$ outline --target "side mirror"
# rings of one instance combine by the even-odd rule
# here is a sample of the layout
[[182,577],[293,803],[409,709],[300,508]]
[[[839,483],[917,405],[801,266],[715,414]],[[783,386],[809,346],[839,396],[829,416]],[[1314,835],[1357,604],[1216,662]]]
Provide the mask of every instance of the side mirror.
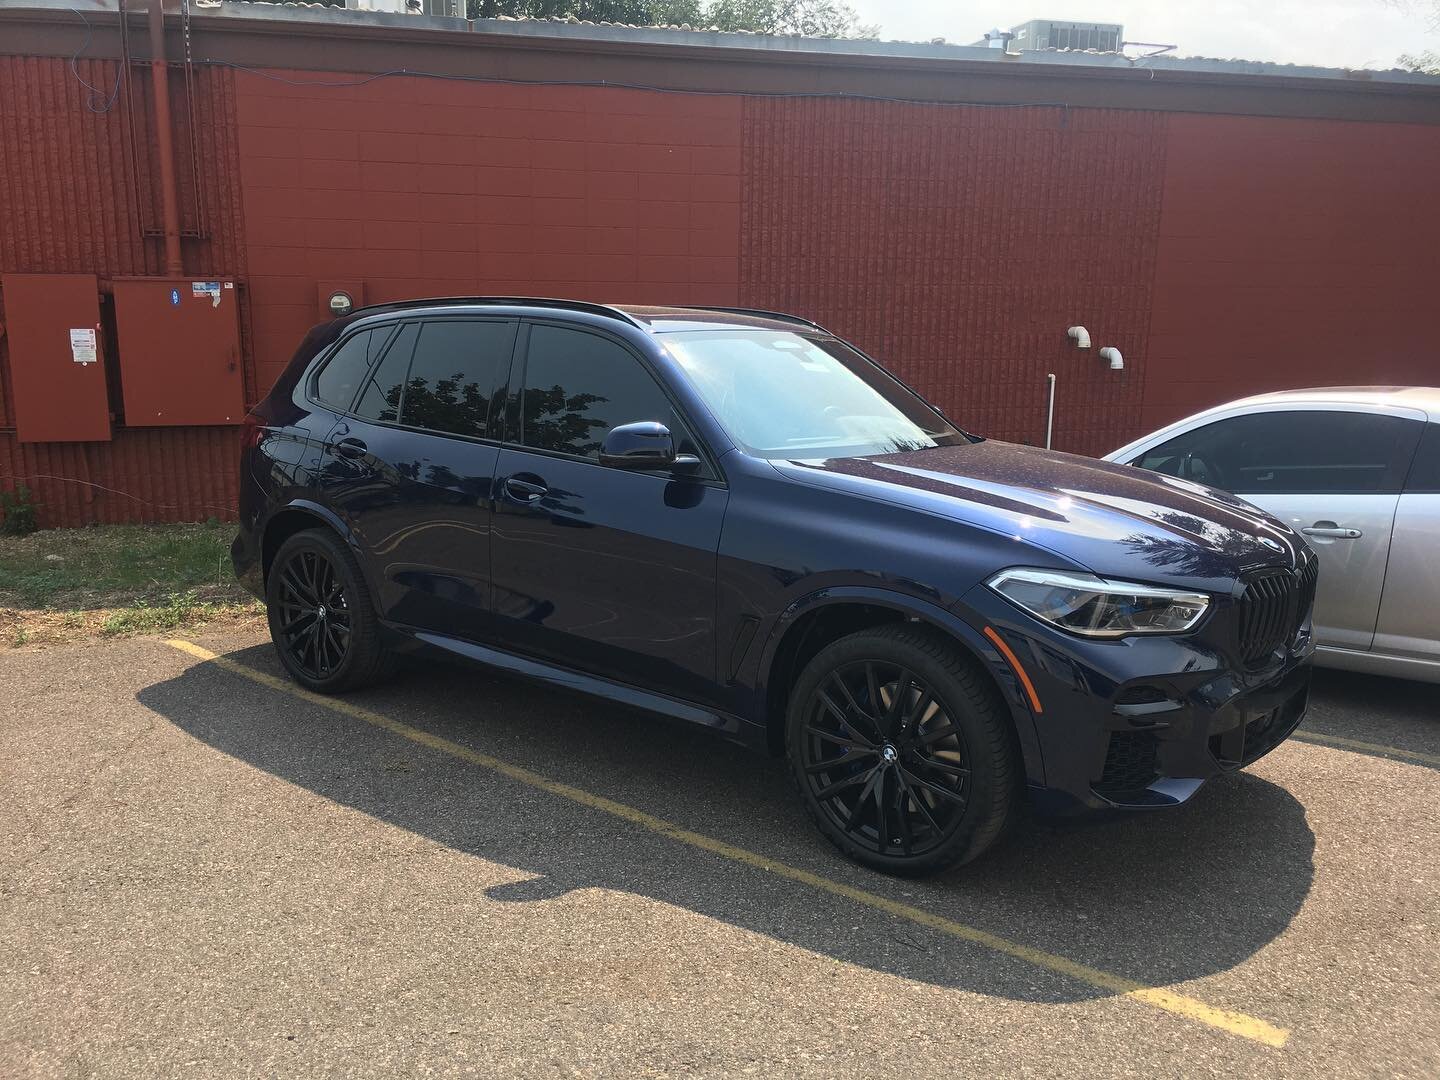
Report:
[[611,429],[604,438],[599,456],[600,464],[619,468],[645,470],[692,467],[699,464],[699,459],[691,455],[677,455],[673,439],[667,426],[656,421],[642,421],[617,426]]

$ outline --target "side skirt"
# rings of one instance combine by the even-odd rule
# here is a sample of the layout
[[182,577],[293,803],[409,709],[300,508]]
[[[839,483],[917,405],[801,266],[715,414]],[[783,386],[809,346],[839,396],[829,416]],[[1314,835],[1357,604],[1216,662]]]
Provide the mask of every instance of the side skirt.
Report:
[[1440,661],[1416,657],[1401,657],[1385,654],[1352,650],[1331,646],[1319,646],[1316,651],[1315,662],[1318,667],[1337,669],[1388,677],[1394,677],[1432,683],[1440,683]]
[[708,729],[730,740],[762,753],[768,753],[765,728],[738,716],[497,648],[410,627],[391,624],[386,629],[403,640],[454,657],[458,657],[553,687],[602,699],[655,714],[664,718]]

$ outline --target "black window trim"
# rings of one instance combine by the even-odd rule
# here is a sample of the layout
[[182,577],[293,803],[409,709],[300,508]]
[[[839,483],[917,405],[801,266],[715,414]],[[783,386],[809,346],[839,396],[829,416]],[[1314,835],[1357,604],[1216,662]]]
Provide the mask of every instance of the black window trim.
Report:
[[[510,449],[584,464],[612,471],[670,479],[679,479],[726,488],[728,483],[713,451],[662,375],[651,361],[626,340],[601,328],[560,318],[521,316],[522,327],[517,334],[505,394],[504,428],[502,434],[505,446]],[[690,473],[667,469],[620,469],[602,464],[592,457],[523,445],[521,398],[528,369],[530,330],[534,325],[546,325],[587,333],[617,345],[640,363],[641,367],[653,380],[678,417],[685,425],[700,452],[702,470]]]
[[[487,432],[504,426],[506,419],[503,411],[497,415],[497,408],[503,408],[502,396],[506,391],[520,335],[520,318],[514,315],[468,314],[458,312],[407,317],[365,327],[357,327],[355,333],[390,325],[392,332],[381,352],[369,366],[347,409],[338,410],[312,396],[313,379],[319,375],[319,366],[312,372],[306,387],[306,400],[360,423],[501,448],[505,441],[493,435],[477,436],[437,430],[403,422],[403,393],[399,410],[401,420],[389,421],[359,415],[355,410],[362,392],[398,337],[398,331],[408,324],[415,324],[423,328],[425,323],[442,321],[507,323],[516,324],[510,342],[510,354],[496,366],[496,381],[493,387],[487,423]],[[356,334],[351,333],[342,340],[347,341]],[[327,353],[323,363],[327,363],[331,354]],[[407,366],[407,383],[410,370]]]

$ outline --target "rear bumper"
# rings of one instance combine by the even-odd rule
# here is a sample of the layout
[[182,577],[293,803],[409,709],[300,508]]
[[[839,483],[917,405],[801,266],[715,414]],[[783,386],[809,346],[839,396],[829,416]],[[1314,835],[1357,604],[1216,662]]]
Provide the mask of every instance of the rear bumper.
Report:
[[239,529],[231,547],[231,561],[237,581],[249,592],[261,600],[265,599],[261,536],[266,498],[252,471],[249,452],[242,455],[239,482]]
[[249,592],[261,600],[265,600],[265,595],[261,559],[259,545],[253,533],[242,529],[231,545],[231,559],[237,581]]

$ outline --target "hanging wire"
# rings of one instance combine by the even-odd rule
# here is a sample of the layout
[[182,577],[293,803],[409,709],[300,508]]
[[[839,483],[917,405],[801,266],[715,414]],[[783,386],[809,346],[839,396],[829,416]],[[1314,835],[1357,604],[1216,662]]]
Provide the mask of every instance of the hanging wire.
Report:
[[108,94],[103,89],[90,83],[80,74],[77,61],[90,46],[93,36],[91,25],[83,13],[78,9],[70,9],[80,18],[85,27],[86,35],[83,43],[69,59],[69,68],[74,78],[87,92],[84,104],[91,113],[102,114],[109,113],[113,108],[119,93],[123,72],[123,65],[117,70],[114,86]]

